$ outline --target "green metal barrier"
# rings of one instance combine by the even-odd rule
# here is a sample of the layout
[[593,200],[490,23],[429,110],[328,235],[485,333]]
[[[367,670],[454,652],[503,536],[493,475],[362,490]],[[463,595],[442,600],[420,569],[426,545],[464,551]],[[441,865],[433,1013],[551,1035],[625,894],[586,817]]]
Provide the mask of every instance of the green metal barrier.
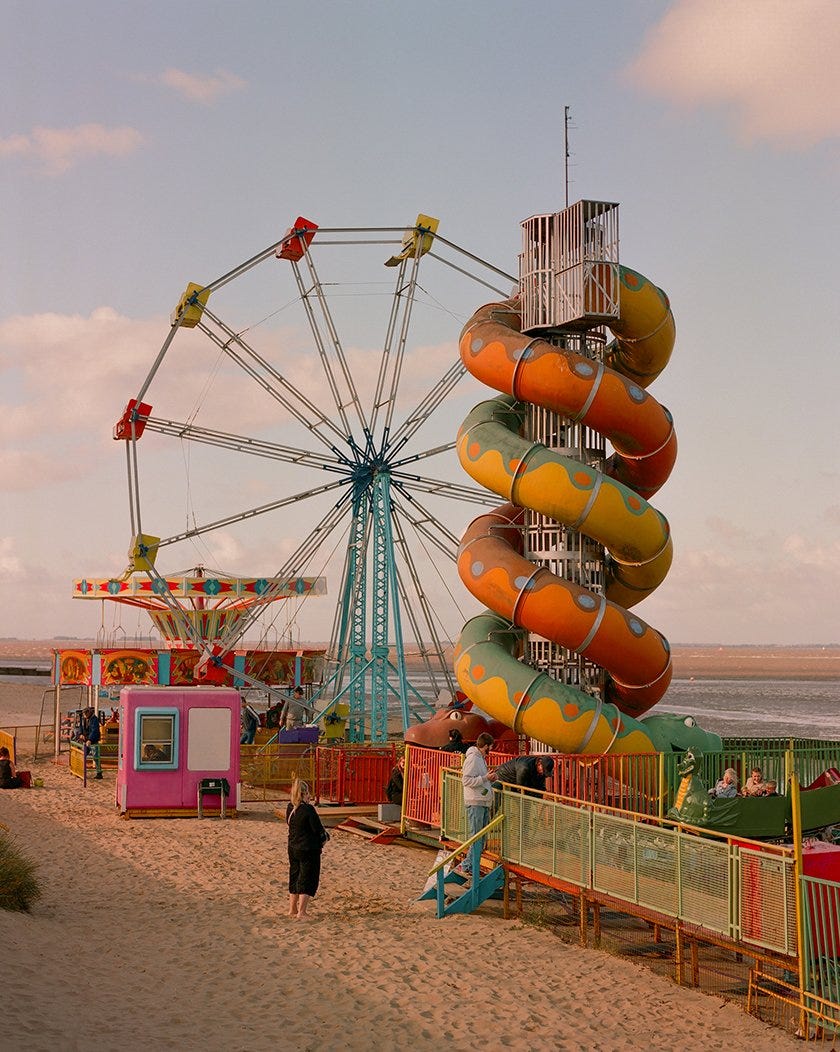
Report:
[[[701,835],[667,822],[505,787],[496,793],[496,807],[505,817],[499,842],[491,847],[505,862],[626,903],[631,914],[634,907],[703,928],[737,942],[745,942],[789,956],[796,956],[796,927],[794,887],[794,861],[791,849],[734,840],[718,835]],[[442,833],[448,839],[464,842],[466,834],[460,775],[456,770],[443,772]]]
[[[807,786],[828,768],[835,767],[840,768],[840,742],[809,739],[773,738],[768,739],[748,738],[727,739],[723,739],[723,749],[719,752],[710,752],[703,755],[700,776],[707,786],[713,786],[727,768],[733,767],[739,775],[739,787],[748,777],[753,767],[761,768],[764,779],[777,781],[779,793],[784,794],[790,777],[795,774],[802,786]],[[672,805],[675,793],[680,781],[677,769],[683,757],[680,753],[663,753],[666,809]]]

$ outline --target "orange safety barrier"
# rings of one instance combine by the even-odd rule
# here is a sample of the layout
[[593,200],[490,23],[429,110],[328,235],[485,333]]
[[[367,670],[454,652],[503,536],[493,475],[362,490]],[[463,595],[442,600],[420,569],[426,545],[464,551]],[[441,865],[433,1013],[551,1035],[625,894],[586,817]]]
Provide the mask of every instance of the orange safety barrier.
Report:
[[386,799],[386,787],[396,761],[396,745],[378,746],[359,746],[345,745],[337,747],[318,747],[316,751],[316,798],[319,803],[364,805],[384,803]]
[[653,816],[658,814],[659,790],[659,755],[655,753],[621,755],[597,755],[553,754],[555,763],[552,775],[547,782],[546,790],[568,798]]
[[[554,758],[554,769],[546,784],[546,791],[574,800],[602,805],[657,817],[659,802],[659,756],[655,753],[620,755],[542,754]],[[435,827],[440,826],[440,787],[441,771],[448,767],[461,767],[463,757],[458,753],[410,745],[406,749],[406,791],[403,819]],[[488,768],[496,768],[512,758],[508,753],[493,751],[488,755]]]
[[406,785],[404,798],[403,819],[435,827],[440,827],[441,802],[440,798],[441,786],[441,773],[444,768],[460,768],[463,760],[462,754],[445,750],[427,748],[419,746],[407,745],[404,777]]

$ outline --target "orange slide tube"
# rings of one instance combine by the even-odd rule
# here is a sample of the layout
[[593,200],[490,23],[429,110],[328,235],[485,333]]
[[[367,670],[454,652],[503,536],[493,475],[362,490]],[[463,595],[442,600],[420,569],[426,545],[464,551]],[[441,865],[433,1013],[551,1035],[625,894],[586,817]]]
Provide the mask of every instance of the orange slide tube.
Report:
[[[458,564],[463,584],[490,609],[466,625],[456,650],[456,672],[461,688],[491,716],[564,752],[642,751],[663,746],[653,726],[638,720],[666,691],[672,675],[669,645],[662,635],[628,610],[661,584],[671,564],[672,546],[667,520],[647,501],[667,481],[677,453],[672,417],[645,389],[666,366],[674,344],[674,323],[666,295],[636,272],[620,267],[621,309],[603,364],[521,332],[516,299],[484,306],[475,313],[462,332],[459,351],[469,372],[504,395],[476,406],[461,426],[457,445],[461,464],[474,480],[504,498],[507,503],[472,522],[461,542]],[[604,597],[532,564],[522,555],[522,508],[530,508],[578,530],[604,546],[609,553]],[[538,404],[600,432],[615,450],[603,473],[521,436],[528,402]],[[525,631],[534,632],[594,661],[609,672],[604,699],[596,698],[526,667],[517,659]]]

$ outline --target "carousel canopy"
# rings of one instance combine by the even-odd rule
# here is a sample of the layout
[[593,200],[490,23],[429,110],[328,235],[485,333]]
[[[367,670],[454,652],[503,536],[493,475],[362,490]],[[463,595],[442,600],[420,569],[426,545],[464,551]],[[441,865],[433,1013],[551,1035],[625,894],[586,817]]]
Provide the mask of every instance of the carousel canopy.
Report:
[[[110,600],[146,610],[164,638],[171,643],[185,642],[179,621],[184,617],[190,623],[196,636],[204,640],[218,639],[223,632],[231,629],[258,605],[267,604],[281,600],[326,594],[326,578],[322,577],[235,577],[198,568],[193,571],[152,578],[144,574],[136,574],[126,578],[82,578],[74,581],[73,598],[82,599]],[[180,610],[176,616],[172,608],[172,600],[177,601]]]

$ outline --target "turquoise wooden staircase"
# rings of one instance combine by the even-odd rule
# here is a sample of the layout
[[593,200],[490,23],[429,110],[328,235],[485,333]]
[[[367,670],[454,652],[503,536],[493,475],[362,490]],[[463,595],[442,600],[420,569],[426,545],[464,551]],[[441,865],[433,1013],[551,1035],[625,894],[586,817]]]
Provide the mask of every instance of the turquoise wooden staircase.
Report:
[[[499,814],[483,829],[451,853],[438,860],[428,876],[435,876],[435,883],[422,893],[418,900],[436,899],[438,919],[455,914],[469,914],[490,898],[499,893],[504,884],[504,867],[497,865],[483,876],[480,869],[481,853],[481,842],[488,832],[503,822],[505,815]],[[466,877],[448,868],[466,849],[469,853],[472,882],[470,888],[453,898],[448,897],[445,886],[448,881],[463,886],[467,881]]]

